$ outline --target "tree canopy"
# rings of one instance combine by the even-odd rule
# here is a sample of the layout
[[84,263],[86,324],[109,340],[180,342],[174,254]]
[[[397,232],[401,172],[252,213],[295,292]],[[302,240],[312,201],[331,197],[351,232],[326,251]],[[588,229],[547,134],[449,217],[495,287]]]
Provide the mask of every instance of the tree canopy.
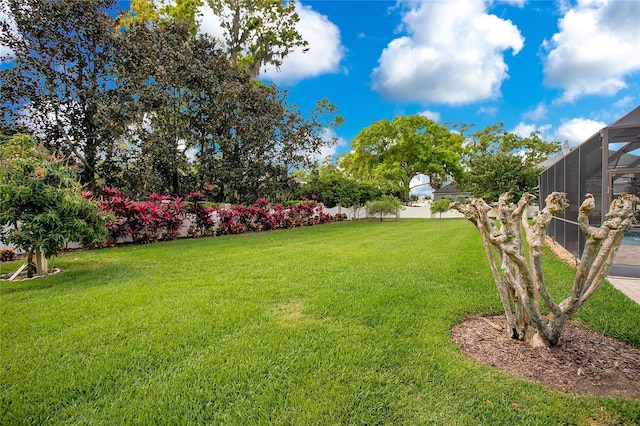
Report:
[[[251,203],[264,196],[278,202],[291,196],[296,183],[289,177],[290,170],[309,163],[322,147],[332,142],[323,139],[323,129],[339,125],[341,118],[335,115],[336,107],[325,99],[318,101],[316,108],[305,114],[288,103],[286,91],[255,84],[248,71],[231,65],[227,54],[212,37],[194,34],[192,24],[197,2],[188,0],[158,5],[141,0],[131,3],[135,13],[114,19],[113,0],[70,0],[63,2],[8,0],[1,11],[12,19],[3,20],[0,40],[14,51],[9,65],[0,71],[3,132],[13,133],[23,128],[34,134],[53,152],[74,158],[80,170],[81,183],[91,191],[104,184],[119,187],[135,197],[149,196],[154,191],[182,195],[205,185],[216,185],[221,189],[219,201]],[[281,2],[260,2],[275,14]],[[285,12],[292,9],[288,6],[270,18],[289,19]],[[287,51],[279,49],[271,59],[285,55]],[[261,16],[255,1],[250,7]],[[237,2],[238,7],[247,8],[249,3]]]
[[397,191],[406,202],[408,198],[411,178],[424,173],[429,176],[431,186],[436,189],[449,179],[458,179],[462,174],[462,166],[461,162],[463,137],[421,115],[395,117],[390,121],[385,119],[374,123],[360,132],[352,141],[351,152],[340,157],[339,164],[347,174],[360,179],[376,182],[392,191]]
[[296,1],[284,2],[280,0],[207,0],[207,3],[218,17],[223,31],[223,42],[228,56],[233,66],[248,71],[252,78],[257,78],[260,71],[261,66],[268,65],[280,66],[284,58],[291,52],[297,48],[302,48],[306,50],[307,43],[296,29],[299,17],[295,9]]
[[560,142],[556,141],[549,142],[542,139],[540,132],[535,131],[526,137],[506,131],[502,122],[494,125],[488,126],[482,130],[472,133],[466,137],[464,159],[466,165],[472,168],[475,159],[483,155],[494,155],[500,153],[516,155],[522,158],[525,165],[531,167],[536,167],[552,155],[559,152],[561,148]]
[[360,207],[380,196],[380,190],[369,182],[359,181],[349,177],[342,173],[334,165],[326,165],[311,173],[304,177],[305,181],[298,191],[298,196],[309,198],[316,197],[326,206],[330,208],[338,204],[344,207]]
[[548,142],[541,139],[539,132],[533,132],[527,137],[508,132],[504,128],[503,124],[499,123],[472,134],[466,139],[464,161],[467,171],[461,182],[462,187],[469,191],[472,197],[481,198],[488,202],[496,202],[501,194],[508,192],[518,199],[526,192],[536,194],[541,163],[552,155],[560,151],[561,147],[559,142]]
[[42,0],[7,0],[2,6],[2,12],[14,21],[4,20],[0,23],[0,43],[10,48],[14,54],[10,65],[0,69],[0,90],[3,119],[10,122],[2,127],[29,127],[40,138],[48,149],[73,157],[82,165],[81,179],[91,187],[95,187],[100,165],[106,150],[124,130],[125,118],[121,115],[119,81],[115,77],[115,67],[119,58],[115,25],[107,11],[113,7],[114,0],[74,0],[62,2],[53,2]]
[[473,166],[466,179],[465,188],[476,198],[481,198],[488,202],[498,201],[499,196],[505,192],[509,192],[519,199],[524,193],[535,193],[537,188],[539,168],[534,166],[527,165],[521,156],[512,154],[498,153],[493,155],[484,153],[474,159]]

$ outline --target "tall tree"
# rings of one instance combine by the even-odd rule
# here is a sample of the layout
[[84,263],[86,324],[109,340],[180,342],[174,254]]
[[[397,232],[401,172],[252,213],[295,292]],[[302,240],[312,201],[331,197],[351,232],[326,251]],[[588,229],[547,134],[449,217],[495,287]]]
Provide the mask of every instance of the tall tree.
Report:
[[287,105],[287,92],[255,84],[246,72],[233,67],[211,38],[205,36],[189,37],[184,23],[170,20],[147,24],[134,23],[125,31],[125,37],[132,42],[128,55],[130,66],[125,74],[131,76],[140,104],[137,128],[139,152],[135,161],[136,168],[147,171],[141,183],[156,183],[169,188],[172,193],[180,193],[180,177],[189,166],[184,150],[191,149],[194,154],[191,170],[197,179],[197,185],[214,184],[220,188],[222,201],[252,203],[262,196],[277,201],[290,197],[295,181],[288,174],[294,168],[308,163],[327,141],[322,137],[324,128],[340,125],[341,118],[335,115],[336,107],[323,99],[305,118],[297,108]]
[[10,48],[13,53],[10,64],[0,71],[2,107],[4,127],[27,126],[40,138],[50,150],[73,156],[81,165],[81,180],[91,188],[95,188],[100,174],[100,166],[109,148],[124,130],[120,94],[113,68],[117,58],[117,36],[114,21],[108,14],[115,0],[78,0],[58,1],[36,0],[5,0],[1,6],[2,12],[10,18],[0,22],[0,42]]
[[147,195],[153,192],[160,192],[182,195],[195,188],[182,188],[190,166],[185,151],[194,144],[190,112],[199,107],[193,104],[190,85],[208,72],[220,78],[216,69],[202,68],[204,62],[198,59],[194,50],[196,42],[191,35],[188,22],[169,20],[154,23],[133,22],[122,35],[124,48],[120,61],[119,76],[132,92],[136,93],[136,101],[132,106],[132,115],[136,119],[127,126],[132,132],[130,140],[136,142],[129,149],[133,148],[135,154],[127,166],[129,186],[141,195]]
[[192,37],[196,36],[199,26],[198,19],[200,15],[200,8],[203,4],[202,0],[131,0],[129,11],[121,14],[118,19],[121,27],[128,28],[135,23],[141,23],[145,25],[173,20],[182,22],[188,25],[189,31]]
[[417,175],[424,174],[429,176],[431,187],[438,189],[445,180],[458,179],[462,173],[461,160],[463,137],[421,115],[394,117],[391,121],[383,120],[373,123],[357,135],[351,143],[351,152],[340,157],[339,164],[349,175],[365,180],[374,181],[400,192],[404,201],[408,200],[411,179]]
[[501,122],[469,135],[465,143],[464,161],[468,172],[461,181],[461,186],[470,192],[473,197],[482,198],[489,202],[497,201],[502,193],[508,192],[518,199],[526,192],[537,194],[537,177],[540,171],[540,163],[547,159],[552,155],[560,151],[561,147],[560,143],[555,141],[549,142],[542,140],[539,132],[532,132],[527,138],[506,131]]
[[[467,166],[473,168],[474,160],[484,154],[493,155],[500,153],[506,154],[517,155],[523,159],[523,164],[533,167],[537,166],[552,155],[559,152],[561,148],[560,142],[556,141],[549,142],[542,139],[540,132],[536,131],[532,132],[526,137],[505,130],[502,122],[497,124],[488,126],[482,130],[472,133],[466,137],[464,159]],[[463,126],[463,131],[468,129],[472,126]]]
[[538,183],[539,167],[527,164],[520,155],[500,153],[494,154],[483,153],[473,160],[473,166],[464,181],[465,187],[473,197],[481,198],[488,202],[496,202],[501,194],[508,192],[518,199],[525,193],[535,193]]
[[286,2],[281,0],[207,0],[207,4],[211,7],[220,20],[220,24],[224,32],[223,41],[226,51],[233,66],[248,71],[251,77],[255,79],[259,74],[261,66],[270,64],[279,67],[286,56],[295,49],[300,47],[306,50],[307,43],[296,29],[299,17],[295,9],[295,1]]

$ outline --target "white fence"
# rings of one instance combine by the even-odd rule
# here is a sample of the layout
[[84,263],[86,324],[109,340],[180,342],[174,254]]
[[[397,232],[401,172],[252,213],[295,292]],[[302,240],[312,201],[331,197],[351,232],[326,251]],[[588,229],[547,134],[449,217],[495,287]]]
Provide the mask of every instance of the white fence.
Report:
[[[441,214],[437,213],[432,214],[429,205],[418,205],[416,206],[406,206],[402,207],[399,213],[399,218],[407,219],[408,218],[430,219],[447,218],[464,218],[464,215],[454,210],[450,210]],[[366,209],[363,207],[357,209],[351,208],[346,208],[339,206],[331,208],[324,208],[323,212],[334,215],[340,213],[346,214],[349,220],[358,219],[362,219],[367,218]],[[187,235],[186,231],[192,223],[189,219],[186,219],[180,231],[183,237]],[[71,242],[66,246],[69,248],[78,248],[79,244]],[[532,206],[529,211],[530,217],[533,211],[537,210],[537,206]],[[0,249],[12,248],[0,243]]]
[[[415,206],[406,206],[402,207],[399,213],[399,218],[420,218],[424,219],[435,218],[440,218],[440,214],[436,213],[432,214],[429,205],[417,205]],[[332,208],[324,208],[324,212],[332,214],[342,213],[346,214],[349,220],[356,219],[362,219],[367,217],[366,210],[364,207],[357,209],[340,207],[340,205]],[[442,218],[462,218],[465,216],[454,210],[449,210],[449,211],[442,213]]]

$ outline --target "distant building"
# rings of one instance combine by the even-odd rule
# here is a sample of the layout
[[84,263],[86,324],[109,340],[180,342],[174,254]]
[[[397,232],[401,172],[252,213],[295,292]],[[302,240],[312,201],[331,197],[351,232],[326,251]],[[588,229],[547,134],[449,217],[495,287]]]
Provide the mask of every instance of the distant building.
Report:
[[452,182],[447,185],[442,187],[438,189],[433,191],[433,200],[436,201],[443,199],[450,199],[453,201],[467,202],[470,196],[470,192],[461,191],[458,186],[456,182]]
[[[590,217],[590,225],[600,226],[612,200],[624,192],[640,196],[640,105],[633,110],[593,135],[579,146],[547,161],[546,168],[539,176],[541,209],[544,207],[544,199],[553,191],[565,192],[570,205],[562,215],[555,216],[549,226],[549,236],[578,258],[585,247],[585,239],[580,231],[577,223],[578,209],[587,193],[594,194],[597,207]],[[626,235],[610,270],[611,275],[640,277],[640,223],[636,224]]]

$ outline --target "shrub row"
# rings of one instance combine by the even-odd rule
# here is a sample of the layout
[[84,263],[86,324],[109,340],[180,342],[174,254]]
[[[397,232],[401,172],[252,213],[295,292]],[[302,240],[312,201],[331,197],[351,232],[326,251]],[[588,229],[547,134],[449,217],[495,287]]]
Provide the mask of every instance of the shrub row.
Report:
[[240,234],[244,232],[263,231],[313,225],[337,221],[346,219],[345,215],[331,215],[323,212],[323,206],[315,200],[304,200],[284,207],[280,205],[272,205],[265,199],[261,199],[251,206],[234,205],[226,207],[216,206],[208,201],[213,192],[207,187],[189,194],[184,199],[167,195],[153,194],[148,201],[133,201],[116,188],[103,187],[96,195],[88,192],[82,194],[89,199],[95,199],[102,210],[110,215],[107,221],[108,235],[108,244],[131,240],[135,243],[147,243],[159,240],[169,240],[184,236],[195,237],[207,235]]

